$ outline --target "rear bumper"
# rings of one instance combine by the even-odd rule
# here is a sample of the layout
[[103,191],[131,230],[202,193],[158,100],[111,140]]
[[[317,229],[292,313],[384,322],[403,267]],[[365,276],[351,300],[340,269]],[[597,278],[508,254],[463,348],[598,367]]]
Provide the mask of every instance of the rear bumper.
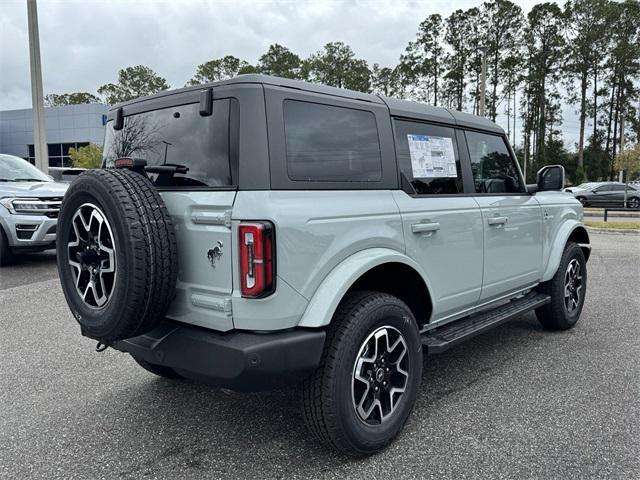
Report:
[[112,345],[115,349],[129,353],[150,363],[171,367],[184,377],[239,391],[253,391],[266,390],[298,382],[312,373],[319,365],[326,333],[322,330],[298,329],[273,333],[232,332],[222,333],[182,324],[164,322],[160,326],[144,335],[116,342]]

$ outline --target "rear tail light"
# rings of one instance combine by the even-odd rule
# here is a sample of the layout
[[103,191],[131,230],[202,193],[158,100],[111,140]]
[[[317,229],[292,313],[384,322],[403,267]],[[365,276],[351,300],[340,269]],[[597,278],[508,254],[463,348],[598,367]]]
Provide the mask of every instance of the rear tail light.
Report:
[[275,286],[275,255],[274,226],[268,222],[243,222],[239,224],[240,268],[240,276],[241,292],[243,297],[252,298],[264,297],[274,292]]

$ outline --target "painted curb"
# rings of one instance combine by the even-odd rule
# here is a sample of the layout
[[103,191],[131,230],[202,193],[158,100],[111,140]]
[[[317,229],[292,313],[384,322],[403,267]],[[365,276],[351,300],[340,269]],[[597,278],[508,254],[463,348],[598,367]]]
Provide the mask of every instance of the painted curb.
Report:
[[[617,212],[619,213],[612,212],[608,214],[608,218],[640,218],[640,211],[635,212]],[[584,217],[603,218],[605,213],[588,212],[584,212]]]
[[640,236],[640,230],[628,229],[630,230],[620,229],[611,229],[601,228],[586,226],[587,230],[592,233],[600,233],[618,235],[625,235]]

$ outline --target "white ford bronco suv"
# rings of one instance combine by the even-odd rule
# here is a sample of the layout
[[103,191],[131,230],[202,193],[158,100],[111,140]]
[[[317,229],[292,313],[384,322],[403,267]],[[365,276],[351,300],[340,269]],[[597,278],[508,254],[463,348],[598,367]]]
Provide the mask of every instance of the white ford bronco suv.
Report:
[[460,112],[363,93],[266,76],[248,75],[217,83],[165,92],[114,106],[109,113],[104,149],[104,169],[84,172],[71,185],[62,202],[57,239],[58,268],[64,295],[85,336],[128,354],[145,369],[163,377],[192,379],[240,391],[268,389],[291,383],[300,384],[303,417],[314,435],[327,445],[352,456],[368,455],[385,447],[398,434],[414,406],[421,379],[424,352],[431,355],[532,310],[546,329],[567,329],[575,326],[584,305],[590,247],[580,202],[563,190],[564,172],[560,165],[542,168],[534,185],[526,185],[503,130],[488,120]]

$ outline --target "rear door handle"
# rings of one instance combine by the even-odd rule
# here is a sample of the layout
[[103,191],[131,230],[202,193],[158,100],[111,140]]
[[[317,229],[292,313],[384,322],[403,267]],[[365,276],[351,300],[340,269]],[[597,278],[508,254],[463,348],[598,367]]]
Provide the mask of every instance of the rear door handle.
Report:
[[492,217],[488,218],[488,224],[491,226],[498,226],[506,224],[508,220],[508,217],[507,217],[501,216],[503,217]]
[[440,223],[417,223],[411,225],[412,232],[417,234],[418,233],[422,233],[435,232],[440,229]]

